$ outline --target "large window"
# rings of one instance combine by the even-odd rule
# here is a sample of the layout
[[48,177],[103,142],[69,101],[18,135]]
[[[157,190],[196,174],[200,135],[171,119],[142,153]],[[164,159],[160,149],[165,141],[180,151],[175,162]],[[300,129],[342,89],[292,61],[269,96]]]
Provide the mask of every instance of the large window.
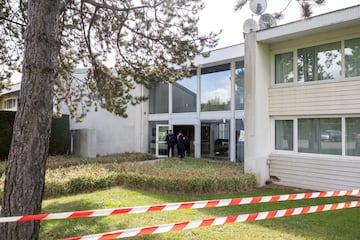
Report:
[[278,150],[293,150],[293,120],[276,120],[275,123],[275,149]]
[[3,109],[6,110],[17,110],[17,99],[15,98],[10,98],[8,99],[4,99],[3,104]]
[[317,46],[299,49],[298,52],[297,66],[298,68],[298,81],[301,82],[315,81],[320,80],[335,79],[339,79],[341,75],[341,42],[336,42]]
[[188,112],[196,112],[196,107],[197,85],[197,80],[196,71],[192,72],[192,77],[183,79],[175,82],[173,85],[172,90],[173,101],[172,102],[173,108],[173,112],[175,113]]
[[360,118],[346,118],[346,155],[353,156],[360,156]]
[[346,77],[351,77],[360,76],[360,38],[354,38],[356,39],[346,40],[345,43],[345,69],[345,73]]
[[224,64],[222,65],[214,66],[201,69],[201,111],[215,111],[230,110],[231,83],[230,72],[230,64]]
[[163,113],[168,113],[169,107],[169,91],[168,84],[157,82],[152,84],[150,89],[149,92],[149,112],[150,114]]
[[230,147],[229,142],[230,144],[230,124],[228,120],[221,120],[217,121],[215,120],[213,121],[207,121],[201,122],[201,157],[221,159],[229,159]]
[[342,155],[342,145],[341,143],[342,139],[341,126],[341,118],[313,118],[309,119],[298,119],[298,152],[315,153],[327,154]]
[[[274,59],[275,84],[279,84],[295,82],[307,82],[323,80],[340,79],[343,77],[347,78],[360,76],[360,38],[355,38],[310,47],[302,48],[284,53],[275,54]],[[296,64],[294,65],[295,50],[297,54]],[[297,77],[295,78],[295,72],[297,72]]]
[[293,58],[293,52],[287,52],[289,53],[284,53],[275,55],[275,84],[282,83],[294,82]]
[[[336,118],[301,118],[293,120],[275,120],[275,150],[287,150],[292,151],[296,149],[293,144],[295,133],[292,131],[297,131],[297,152],[309,153],[324,154],[355,156],[360,156],[360,117],[340,117]],[[295,121],[297,121],[297,129],[293,128]],[[345,132],[342,132],[343,123],[345,124],[344,128]],[[344,138],[346,144],[342,144]]]
[[235,74],[235,109],[238,110],[243,110],[244,108],[244,72],[245,70],[243,61],[239,62],[236,62],[235,67],[236,65]]

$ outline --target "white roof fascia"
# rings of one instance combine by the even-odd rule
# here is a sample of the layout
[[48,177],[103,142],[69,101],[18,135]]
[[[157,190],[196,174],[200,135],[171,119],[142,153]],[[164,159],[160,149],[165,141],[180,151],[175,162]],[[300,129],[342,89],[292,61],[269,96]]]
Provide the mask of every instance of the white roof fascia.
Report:
[[0,96],[15,92],[20,91],[21,85],[20,83],[17,83],[12,85],[11,84],[10,89],[4,89],[0,91]]
[[244,57],[244,44],[242,43],[240,44],[239,44],[210,51],[210,55],[209,57],[205,57],[201,55],[201,54],[195,57],[194,62],[195,65],[204,65],[218,62],[222,62],[230,60]]
[[333,30],[346,27],[358,25],[360,28],[360,4],[352,7],[312,17],[283,25],[277,26],[262,30],[257,31],[256,36],[256,42],[272,43],[293,39],[304,36]]

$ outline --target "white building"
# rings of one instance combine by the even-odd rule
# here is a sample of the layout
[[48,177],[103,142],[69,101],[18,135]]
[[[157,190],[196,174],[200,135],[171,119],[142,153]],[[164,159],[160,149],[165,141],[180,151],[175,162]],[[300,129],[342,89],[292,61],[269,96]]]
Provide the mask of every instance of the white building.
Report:
[[319,190],[342,189],[357,189],[360,185],[360,5],[354,7],[268,29],[247,34],[245,42],[245,127],[246,131],[245,142],[245,171],[256,173],[261,184],[271,176],[279,180],[279,184],[303,188]]

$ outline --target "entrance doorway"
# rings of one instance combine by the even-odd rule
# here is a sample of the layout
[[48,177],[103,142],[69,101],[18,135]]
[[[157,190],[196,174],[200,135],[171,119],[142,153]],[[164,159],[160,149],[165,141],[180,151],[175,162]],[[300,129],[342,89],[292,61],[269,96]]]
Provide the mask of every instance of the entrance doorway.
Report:
[[185,146],[186,156],[193,157],[194,157],[194,134],[195,129],[194,125],[174,125],[173,127],[173,131],[176,137],[180,130],[185,137],[186,141]]

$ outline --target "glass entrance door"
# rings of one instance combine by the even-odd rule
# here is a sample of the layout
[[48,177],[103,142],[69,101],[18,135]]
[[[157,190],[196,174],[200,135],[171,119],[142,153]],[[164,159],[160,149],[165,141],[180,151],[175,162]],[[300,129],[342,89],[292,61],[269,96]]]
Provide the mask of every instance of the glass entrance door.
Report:
[[166,136],[167,132],[169,129],[169,125],[156,125],[156,157],[166,157],[168,156],[168,152],[166,140]]

